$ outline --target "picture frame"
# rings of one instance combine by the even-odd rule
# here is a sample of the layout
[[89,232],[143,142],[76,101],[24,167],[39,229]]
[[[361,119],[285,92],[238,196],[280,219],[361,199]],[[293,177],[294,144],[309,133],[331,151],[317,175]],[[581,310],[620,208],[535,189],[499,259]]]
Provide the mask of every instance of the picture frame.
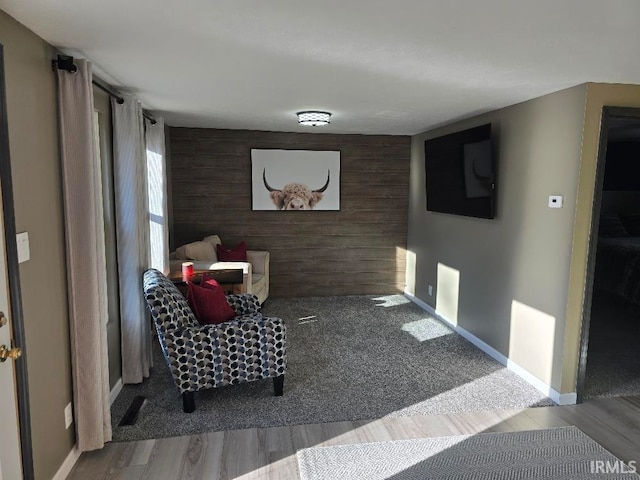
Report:
[[340,211],[340,151],[265,149],[251,149],[252,171],[252,211],[288,211],[295,210]]

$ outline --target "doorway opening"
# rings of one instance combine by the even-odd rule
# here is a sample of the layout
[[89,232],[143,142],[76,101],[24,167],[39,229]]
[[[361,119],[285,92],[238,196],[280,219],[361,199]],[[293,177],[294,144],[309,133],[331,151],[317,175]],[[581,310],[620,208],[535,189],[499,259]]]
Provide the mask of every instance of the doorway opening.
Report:
[[640,295],[640,108],[603,107],[600,141],[598,156],[584,308],[577,392],[579,402],[599,397],[640,395]]

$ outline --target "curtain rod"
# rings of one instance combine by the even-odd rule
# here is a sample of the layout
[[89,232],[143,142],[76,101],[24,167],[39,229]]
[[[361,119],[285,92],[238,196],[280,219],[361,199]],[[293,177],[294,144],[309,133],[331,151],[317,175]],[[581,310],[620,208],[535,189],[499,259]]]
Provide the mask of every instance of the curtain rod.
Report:
[[[73,62],[73,56],[58,55],[56,60],[51,61],[53,70],[64,70],[71,73],[77,72],[77,67]],[[119,92],[106,84],[96,79],[92,79],[92,84],[109,95],[111,97],[115,99],[118,104],[124,104],[124,99]],[[143,111],[143,116],[149,120],[152,125],[156,125],[157,122],[153,116]]]

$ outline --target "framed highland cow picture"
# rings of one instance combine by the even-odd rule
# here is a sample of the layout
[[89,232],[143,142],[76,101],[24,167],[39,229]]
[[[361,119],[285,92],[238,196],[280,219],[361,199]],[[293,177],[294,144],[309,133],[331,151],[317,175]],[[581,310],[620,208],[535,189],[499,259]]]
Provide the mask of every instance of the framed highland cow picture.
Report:
[[324,210],[335,211],[340,210],[340,151],[285,150],[274,149],[251,149],[252,169],[252,210]]

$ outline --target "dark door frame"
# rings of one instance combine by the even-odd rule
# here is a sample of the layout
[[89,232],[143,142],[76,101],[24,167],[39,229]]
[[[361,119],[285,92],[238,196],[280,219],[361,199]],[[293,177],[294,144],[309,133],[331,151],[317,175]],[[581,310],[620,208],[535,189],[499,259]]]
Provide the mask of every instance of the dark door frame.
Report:
[[640,108],[628,107],[618,107],[604,106],[602,110],[600,136],[598,150],[592,210],[590,236],[588,246],[587,267],[582,312],[582,321],[576,390],[578,403],[582,403],[584,392],[587,362],[588,344],[590,327],[593,290],[599,222],[601,208],[609,128],[611,119],[617,117],[640,119]]
[[18,415],[20,435],[23,476],[25,480],[30,480],[34,478],[32,443],[27,370],[27,356],[21,294],[17,245],[9,144],[5,78],[4,73],[4,47],[0,43],[0,183],[2,187],[2,196],[6,249],[6,260],[8,275],[8,283],[11,309],[12,333],[16,345],[22,348],[22,357],[15,362],[16,370],[16,385],[18,401]]

